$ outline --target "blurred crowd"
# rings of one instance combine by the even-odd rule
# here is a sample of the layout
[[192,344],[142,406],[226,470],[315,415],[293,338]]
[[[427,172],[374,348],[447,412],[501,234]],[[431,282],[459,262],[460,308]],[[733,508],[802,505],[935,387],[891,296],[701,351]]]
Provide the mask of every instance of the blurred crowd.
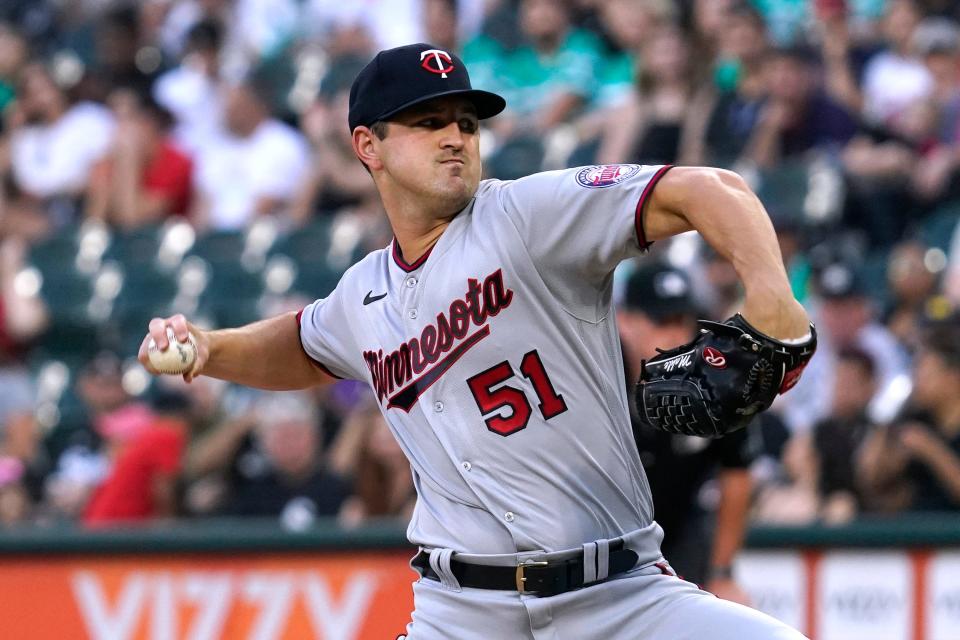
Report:
[[[350,526],[374,517],[409,517],[414,495],[410,470],[364,384],[347,382],[302,393],[263,394],[211,380],[149,379],[133,358],[149,317],[179,311],[209,327],[234,325],[300,306],[327,293],[351,261],[391,240],[373,183],[353,154],[346,116],[350,83],[375,50],[422,40],[464,57],[475,86],[503,94],[509,107],[482,130],[481,146],[486,176],[505,179],[567,166],[614,163],[709,165],[734,169],[747,179],[771,214],[794,290],[820,328],[820,348],[799,386],[747,431],[748,453],[720,453],[720,466],[748,470],[752,521],[767,523],[841,522],[907,510],[960,510],[960,66],[960,2],[947,0],[147,0],[4,0],[0,12],[0,523],[77,521],[89,526],[177,517],[231,515],[276,517],[295,530],[329,515]],[[655,346],[641,336],[690,336],[696,317],[725,318],[741,297],[733,268],[696,238],[686,235],[654,246],[649,257],[618,270],[616,289],[628,371]],[[696,499],[709,509],[711,468]]]

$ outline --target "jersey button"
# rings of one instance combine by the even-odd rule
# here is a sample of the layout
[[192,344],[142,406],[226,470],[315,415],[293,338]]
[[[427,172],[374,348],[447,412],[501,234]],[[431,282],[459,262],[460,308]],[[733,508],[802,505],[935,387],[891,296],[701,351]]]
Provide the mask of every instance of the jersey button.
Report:
[[508,522],[512,522],[515,520],[515,516],[513,512],[506,512],[504,516],[505,521]]
[[419,316],[418,315],[417,309],[411,309],[408,313],[408,317],[411,319],[415,319]]
[[416,278],[412,277],[409,277],[406,281],[405,283],[408,288],[412,288],[416,286],[417,282]]
[[469,461],[466,461],[462,462],[462,467],[465,471],[469,471],[472,469],[472,465]]
[[434,403],[434,411],[438,413],[439,413],[443,412],[444,408],[444,404],[440,401],[438,401]]

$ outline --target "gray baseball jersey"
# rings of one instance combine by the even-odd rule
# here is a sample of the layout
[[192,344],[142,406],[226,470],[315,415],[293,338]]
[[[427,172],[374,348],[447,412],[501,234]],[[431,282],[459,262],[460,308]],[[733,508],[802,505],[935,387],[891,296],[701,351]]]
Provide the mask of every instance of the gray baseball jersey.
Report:
[[512,181],[484,180],[470,204],[452,221],[431,251],[411,265],[403,260],[396,245],[372,253],[347,271],[331,295],[306,307],[300,315],[301,340],[307,354],[337,376],[369,382],[386,419],[412,465],[418,500],[407,534],[412,543],[478,555],[566,549],[652,525],[651,495],[631,435],[618,334],[611,306],[612,273],[619,262],[644,251],[641,213],[652,188],[669,167],[613,164],[542,173]]

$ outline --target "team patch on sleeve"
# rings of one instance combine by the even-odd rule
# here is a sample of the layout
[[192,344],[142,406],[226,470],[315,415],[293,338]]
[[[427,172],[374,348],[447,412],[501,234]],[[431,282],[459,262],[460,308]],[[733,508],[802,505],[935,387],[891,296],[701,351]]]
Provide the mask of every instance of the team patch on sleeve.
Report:
[[641,165],[631,164],[615,164],[613,165],[593,165],[584,167],[576,173],[576,180],[581,186],[589,188],[602,188],[615,185],[637,174],[642,169]]

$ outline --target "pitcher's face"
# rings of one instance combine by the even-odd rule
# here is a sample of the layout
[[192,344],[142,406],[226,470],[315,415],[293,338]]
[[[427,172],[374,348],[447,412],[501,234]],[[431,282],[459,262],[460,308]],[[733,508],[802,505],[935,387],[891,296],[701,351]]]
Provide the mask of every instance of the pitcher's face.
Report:
[[441,97],[414,106],[399,113],[388,122],[386,138],[374,140],[379,162],[387,180],[402,189],[414,195],[442,205],[438,209],[452,214],[466,206],[477,190],[481,175],[481,165],[479,151],[479,125],[475,107],[469,100],[457,97]]

